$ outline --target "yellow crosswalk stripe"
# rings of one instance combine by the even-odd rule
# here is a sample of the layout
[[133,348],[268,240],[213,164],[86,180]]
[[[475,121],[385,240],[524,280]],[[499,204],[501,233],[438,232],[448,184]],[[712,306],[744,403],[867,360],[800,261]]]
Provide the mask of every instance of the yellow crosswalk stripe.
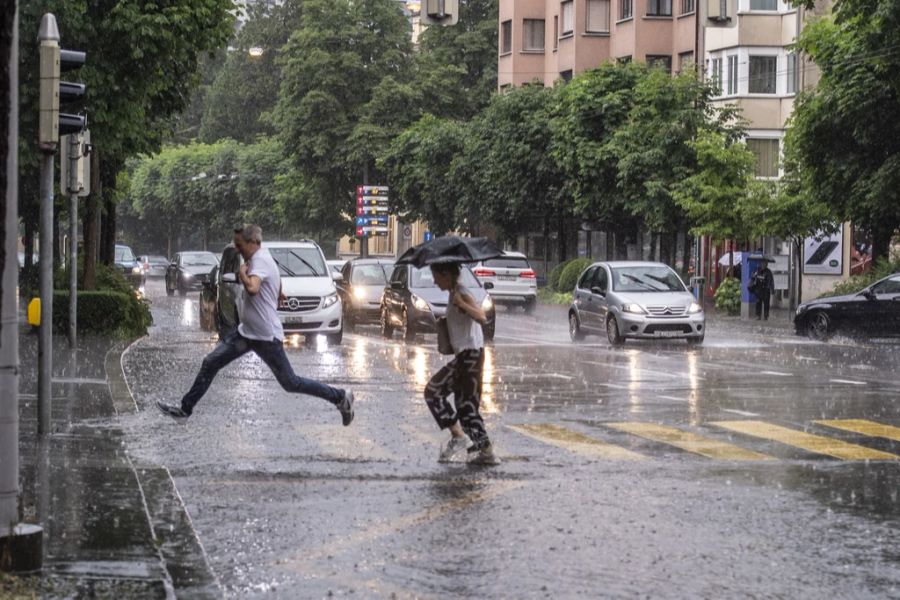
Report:
[[874,437],[880,437],[890,439],[896,441],[900,441],[900,427],[884,424],[862,419],[838,419],[834,420],[816,420],[815,423],[830,427]]
[[831,438],[812,434],[760,421],[748,420],[746,421],[718,421],[711,424],[736,432],[752,436],[771,440],[813,452],[847,460],[898,460],[900,456]]
[[632,460],[645,458],[640,454],[599,440],[569,429],[553,424],[524,424],[522,425],[509,425],[510,429],[544,443],[558,447],[582,455],[594,458],[611,459],[627,459]]
[[665,443],[689,452],[715,459],[728,460],[770,460],[774,457],[693,433],[680,430],[676,428],[652,423],[638,422],[603,423],[608,427],[645,438],[653,441]]

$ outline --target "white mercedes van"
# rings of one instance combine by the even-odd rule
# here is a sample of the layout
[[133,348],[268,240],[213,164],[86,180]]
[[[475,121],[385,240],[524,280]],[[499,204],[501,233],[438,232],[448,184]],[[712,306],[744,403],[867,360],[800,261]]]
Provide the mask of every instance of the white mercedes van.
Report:
[[322,249],[314,241],[304,240],[299,242],[281,241],[264,241],[262,246],[268,250],[279,267],[285,301],[278,305],[278,314],[286,335],[301,334],[310,339],[319,334],[326,335],[330,344],[341,344],[343,329],[341,300],[338,295],[331,269],[327,265]]

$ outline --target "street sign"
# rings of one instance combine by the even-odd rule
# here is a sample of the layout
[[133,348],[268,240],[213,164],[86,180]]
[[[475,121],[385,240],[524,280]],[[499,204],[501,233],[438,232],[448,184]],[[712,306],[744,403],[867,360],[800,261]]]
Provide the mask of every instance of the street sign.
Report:
[[356,216],[355,220],[357,237],[372,236],[381,236],[388,235],[390,229],[388,225],[390,220],[389,209],[389,188],[385,186],[373,185],[358,185],[356,189]]
[[425,231],[424,234],[424,242],[432,241],[430,240],[433,238],[433,234],[429,231]]

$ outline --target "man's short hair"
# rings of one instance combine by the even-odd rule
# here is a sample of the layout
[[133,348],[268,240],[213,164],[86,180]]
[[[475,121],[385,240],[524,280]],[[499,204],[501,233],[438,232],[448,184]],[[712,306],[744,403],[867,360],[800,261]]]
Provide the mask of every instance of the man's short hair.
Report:
[[252,242],[262,243],[261,234],[261,227],[254,224],[245,224],[242,226],[234,229],[234,233],[240,235],[244,242]]

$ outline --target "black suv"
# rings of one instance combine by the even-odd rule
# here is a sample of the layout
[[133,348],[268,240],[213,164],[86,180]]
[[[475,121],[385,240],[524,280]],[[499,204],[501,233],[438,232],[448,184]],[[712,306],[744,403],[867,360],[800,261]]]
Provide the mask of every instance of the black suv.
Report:
[[[394,329],[402,329],[406,340],[412,340],[418,332],[434,332],[436,319],[446,314],[449,293],[442,290],[436,285],[429,267],[417,268],[407,265],[396,265],[392,273],[388,285],[384,290],[381,302],[381,314],[380,319],[382,335],[388,338],[392,337]],[[482,326],[485,341],[493,340],[495,331],[495,308],[491,298],[467,266],[463,266],[460,275],[460,283],[467,288],[484,311],[488,322]]]
[[200,294],[200,324],[202,329],[210,331],[217,331],[220,339],[239,325],[238,308],[241,297],[241,286],[238,276],[240,266],[243,261],[241,255],[233,245],[228,245],[223,251],[219,264],[210,271],[208,279],[203,284]]
[[218,259],[213,253],[206,251],[194,251],[190,252],[180,252],[176,254],[166,271],[165,278],[166,295],[174,295],[176,289],[182,297],[190,290],[199,290],[208,279],[211,269],[218,264]]
[[115,266],[132,285],[133,288],[139,289],[144,287],[146,280],[146,275],[141,265],[133,253],[132,249],[128,246],[123,244],[115,244]]

